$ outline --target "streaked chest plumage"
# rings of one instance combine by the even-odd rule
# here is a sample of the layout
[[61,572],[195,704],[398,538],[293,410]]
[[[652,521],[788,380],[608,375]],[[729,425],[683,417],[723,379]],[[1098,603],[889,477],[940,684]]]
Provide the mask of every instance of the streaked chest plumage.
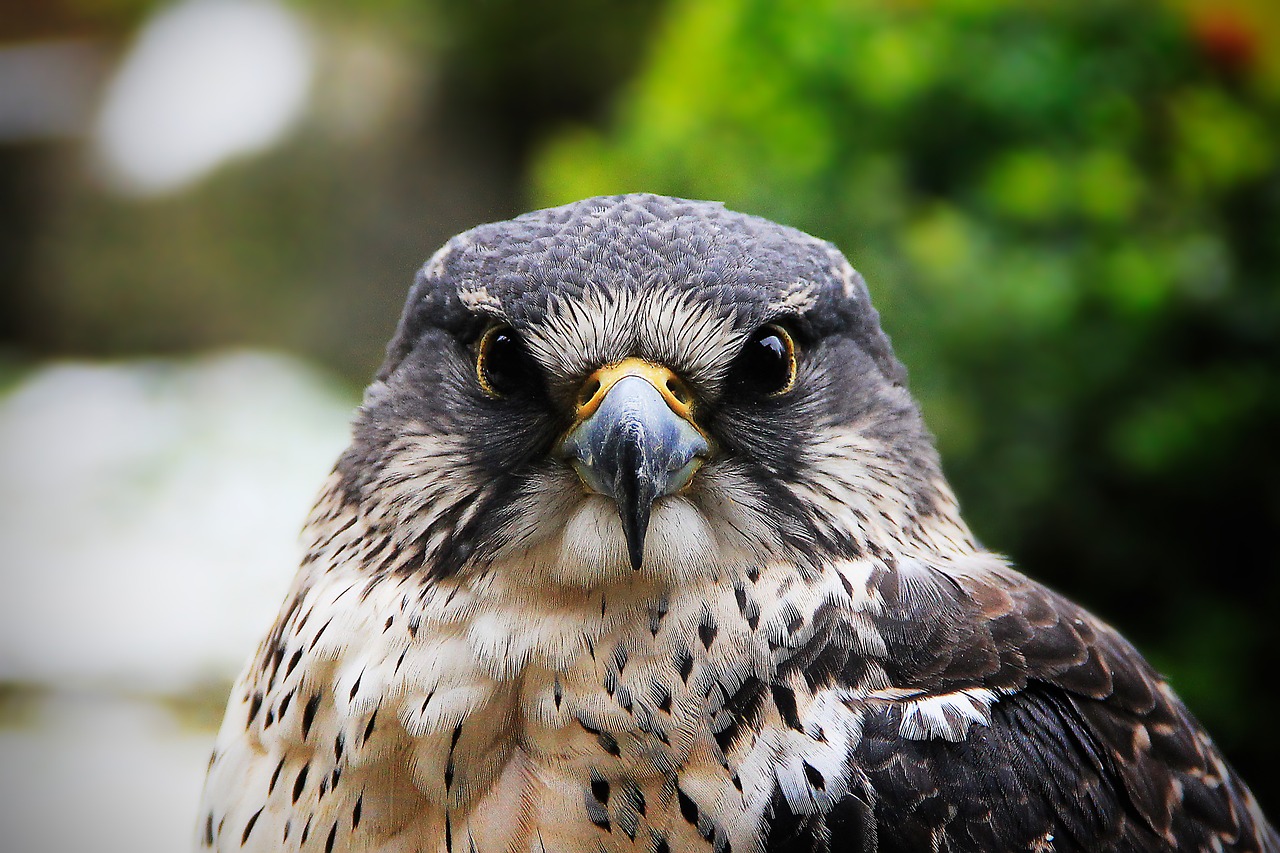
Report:
[[[865,582],[871,565],[853,562],[805,580],[792,566],[743,568],[671,594],[634,585],[533,595],[516,572],[492,571],[482,579],[425,588],[390,576],[371,586],[364,577],[332,569],[301,594],[245,681],[239,710],[270,756],[249,786],[261,787],[261,815],[206,815],[215,836],[245,840],[247,849],[321,849],[329,834],[358,850],[760,850],[762,820],[778,790],[798,810],[819,810],[846,794],[855,775],[847,757],[860,727],[862,699],[888,683],[870,659],[883,648],[869,618],[859,629],[858,613],[876,609]],[[813,688],[833,643],[862,659],[857,686]],[[243,739],[227,725],[210,777],[216,785],[221,763],[231,775],[243,764]],[[823,610],[842,612],[841,636],[833,638]]]

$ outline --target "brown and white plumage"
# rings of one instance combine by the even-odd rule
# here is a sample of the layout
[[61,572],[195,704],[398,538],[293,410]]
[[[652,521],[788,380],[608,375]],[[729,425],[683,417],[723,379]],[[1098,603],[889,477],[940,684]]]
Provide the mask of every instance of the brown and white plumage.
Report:
[[[219,850],[503,851],[1178,850],[1280,851],[1280,843],[1246,789],[1165,683],[1115,631],[984,551],[966,529],[860,278],[829,243],[716,205],[646,195],[588,200],[473,230],[452,240],[420,272],[384,365],[367,393],[353,436],[305,529],[306,558],[280,617],[235,688],[209,770],[198,843]],[[599,428],[646,423],[655,412],[678,446]],[[616,443],[675,456],[611,466]],[[627,476],[658,472],[648,497],[636,498]]]

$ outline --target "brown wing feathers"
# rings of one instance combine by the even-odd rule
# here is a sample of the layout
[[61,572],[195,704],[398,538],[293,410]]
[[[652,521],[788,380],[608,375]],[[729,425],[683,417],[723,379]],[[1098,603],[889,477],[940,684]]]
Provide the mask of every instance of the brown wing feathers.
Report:
[[1115,632],[1063,598],[1013,572],[996,572],[952,578],[928,571],[908,584],[886,578],[881,587],[887,610],[880,624],[887,642],[886,670],[896,687],[913,688],[934,696],[977,687],[997,691],[989,726],[972,726],[963,742],[903,739],[900,735],[901,710],[890,707],[870,713],[857,754],[875,789],[882,849],[1274,850],[1276,842],[1256,813],[1256,807],[1179,700],[1135,650]]

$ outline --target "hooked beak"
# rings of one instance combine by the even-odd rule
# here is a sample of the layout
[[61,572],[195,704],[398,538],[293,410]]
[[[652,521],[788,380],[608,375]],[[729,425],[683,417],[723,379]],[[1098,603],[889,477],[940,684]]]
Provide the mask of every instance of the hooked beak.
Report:
[[632,568],[638,570],[642,564],[645,538],[654,500],[683,490],[710,453],[710,443],[691,417],[692,398],[681,381],[667,368],[634,358],[597,370],[584,384],[575,422],[560,443],[560,451],[590,490],[614,498],[621,518]]

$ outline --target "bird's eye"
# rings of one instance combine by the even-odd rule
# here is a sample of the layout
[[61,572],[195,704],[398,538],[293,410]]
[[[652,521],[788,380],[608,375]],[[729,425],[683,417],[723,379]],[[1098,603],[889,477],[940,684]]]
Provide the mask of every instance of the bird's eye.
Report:
[[480,339],[477,350],[476,373],[479,383],[484,391],[493,397],[504,397],[528,388],[530,383],[536,379],[536,369],[521,340],[511,327],[503,325],[489,328]]
[[777,397],[790,391],[794,385],[797,371],[796,347],[791,335],[779,325],[769,324],[755,331],[748,340],[731,367],[730,379],[736,385],[760,396]]

